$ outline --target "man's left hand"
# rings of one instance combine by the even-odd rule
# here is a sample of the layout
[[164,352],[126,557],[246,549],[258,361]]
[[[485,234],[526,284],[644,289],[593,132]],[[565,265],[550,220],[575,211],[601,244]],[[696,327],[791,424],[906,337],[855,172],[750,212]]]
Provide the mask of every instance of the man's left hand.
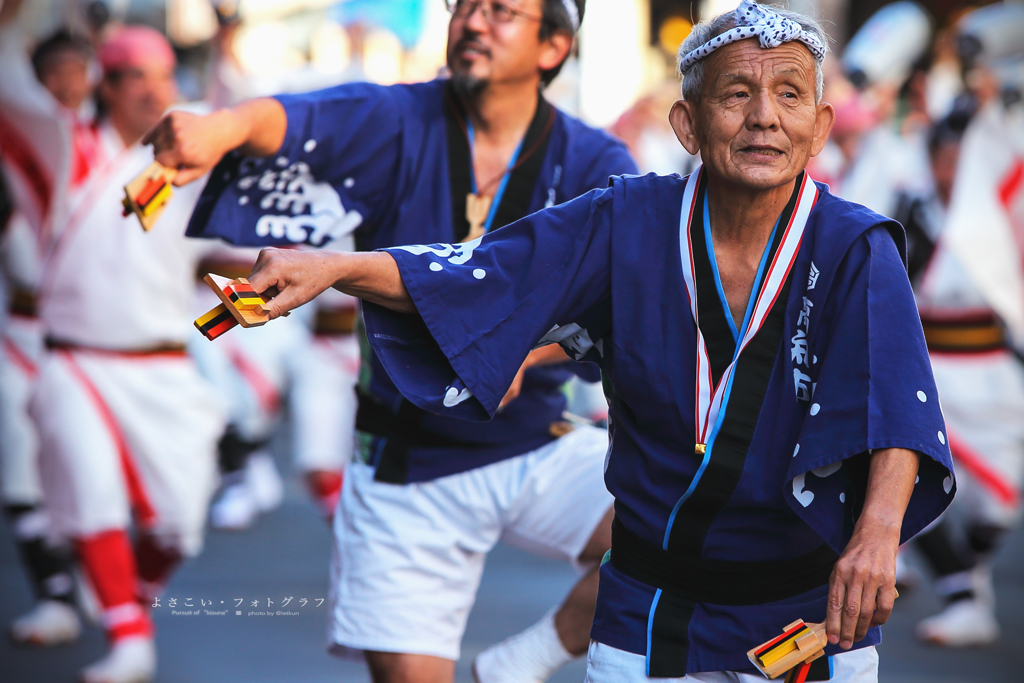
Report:
[[864,637],[871,626],[884,624],[889,618],[895,600],[895,567],[900,531],[899,525],[895,529],[880,527],[858,529],[834,568],[831,576],[827,608],[826,631],[831,644],[839,644],[841,648],[847,649]]
[[308,302],[332,286],[348,294],[402,313],[415,313],[416,309],[405,286],[396,262],[387,252],[356,253],[335,251],[303,251],[269,248],[262,250],[248,279],[252,287],[269,300],[270,318],[274,319]]
[[913,451],[899,448],[877,449],[871,456],[865,501],[851,539],[831,573],[826,616],[826,631],[829,643],[848,649],[864,637],[871,626],[885,623],[889,618],[895,598],[895,566],[903,518],[911,497],[919,466],[919,455]]
[[267,248],[261,251],[248,279],[253,288],[269,299],[270,317],[274,319],[308,302],[333,285],[338,278],[339,270],[337,263],[346,256],[339,252],[316,252]]

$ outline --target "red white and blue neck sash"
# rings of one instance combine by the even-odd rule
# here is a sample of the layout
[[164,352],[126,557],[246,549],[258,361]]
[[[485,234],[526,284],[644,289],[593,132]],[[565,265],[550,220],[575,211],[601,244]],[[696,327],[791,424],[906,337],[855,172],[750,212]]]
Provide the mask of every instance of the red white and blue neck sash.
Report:
[[[720,422],[719,417],[724,408],[728,387],[741,353],[761,328],[782,290],[798,254],[804,230],[818,194],[815,184],[805,172],[801,176],[796,205],[787,224],[778,226],[783,232],[779,246],[761,280],[755,303],[746,328],[740,331],[741,335],[731,362],[715,385],[705,338],[700,326],[694,270],[693,243],[690,230],[704,230],[702,225],[692,226],[697,201],[704,201],[699,191],[700,177],[704,172],[702,166],[689,175],[684,193],[680,221],[680,245],[682,269],[691,311],[697,330],[696,391],[696,436],[695,453],[706,457],[707,444],[712,442]],[[699,478],[700,470],[691,485],[691,493]]]

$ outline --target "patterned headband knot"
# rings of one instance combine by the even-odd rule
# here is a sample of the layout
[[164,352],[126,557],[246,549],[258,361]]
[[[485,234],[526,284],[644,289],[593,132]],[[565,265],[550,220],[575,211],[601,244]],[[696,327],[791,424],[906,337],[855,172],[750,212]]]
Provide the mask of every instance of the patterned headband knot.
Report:
[[750,0],[743,0],[733,14],[738,26],[725,32],[686,54],[679,62],[680,72],[685,73],[691,66],[717,49],[731,43],[741,40],[757,37],[762,49],[776,48],[786,42],[800,41],[808,48],[819,64],[825,59],[826,47],[817,36],[805,30],[800,24]]

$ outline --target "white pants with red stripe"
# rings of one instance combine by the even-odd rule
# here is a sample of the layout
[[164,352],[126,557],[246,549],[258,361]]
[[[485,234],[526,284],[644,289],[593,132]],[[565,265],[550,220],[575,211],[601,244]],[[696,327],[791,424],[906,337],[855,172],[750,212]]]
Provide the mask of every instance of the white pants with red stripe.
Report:
[[294,454],[296,467],[305,472],[316,470],[341,471],[352,458],[355,444],[355,419],[357,404],[355,389],[360,366],[360,350],[356,334],[332,336],[315,336],[311,345],[295,365],[291,396],[294,436]]
[[1024,366],[1007,351],[983,354],[931,354],[931,360],[956,468],[958,490],[948,514],[953,520],[1009,526],[1019,519],[1021,511],[1020,498],[1024,474]]
[[216,484],[216,445],[225,421],[212,391],[187,355],[123,356],[85,351],[56,351],[45,354],[30,408],[40,434],[40,467],[45,498],[55,530],[62,536],[81,538],[107,530],[128,528],[134,511],[135,519],[164,543],[187,557],[199,552],[207,506]]
[[42,329],[38,319],[13,315],[4,319],[0,339],[0,498],[4,504],[35,505],[42,501],[42,491],[38,471],[38,440],[35,427],[28,414],[28,405],[38,369],[38,364],[43,352]]

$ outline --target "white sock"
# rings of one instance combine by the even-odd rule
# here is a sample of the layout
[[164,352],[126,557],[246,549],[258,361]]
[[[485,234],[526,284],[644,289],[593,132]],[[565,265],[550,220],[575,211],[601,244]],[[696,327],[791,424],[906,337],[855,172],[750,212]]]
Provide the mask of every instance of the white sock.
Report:
[[954,594],[967,591],[974,592],[974,581],[971,569],[944,576],[938,579],[935,584],[936,591],[943,597],[947,597]]
[[538,622],[524,631],[484,650],[474,659],[474,673],[477,683],[543,683],[556,671],[574,658],[562,645],[555,628],[554,617],[557,611],[557,607],[549,612]]

